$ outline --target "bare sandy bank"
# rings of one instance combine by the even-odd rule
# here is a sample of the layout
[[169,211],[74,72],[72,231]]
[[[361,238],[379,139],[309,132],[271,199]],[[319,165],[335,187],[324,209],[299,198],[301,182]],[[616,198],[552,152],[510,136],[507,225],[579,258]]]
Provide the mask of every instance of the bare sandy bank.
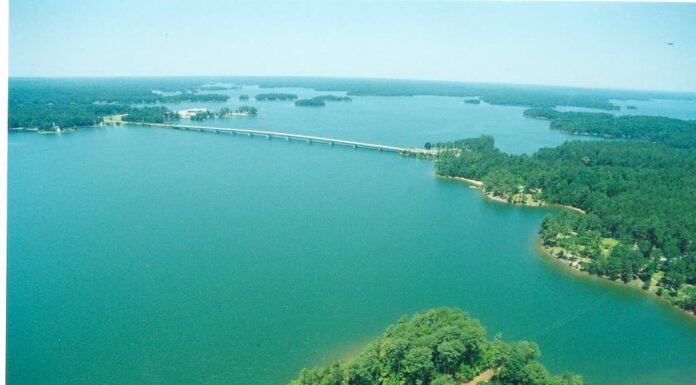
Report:
[[503,203],[525,206],[536,207],[540,207],[544,206],[570,210],[582,214],[587,214],[584,210],[572,206],[557,204],[551,204],[541,201],[529,199],[523,202],[520,201],[510,202],[504,197],[494,195],[483,191],[484,184],[482,181],[478,180],[461,177],[442,176],[442,175],[435,174],[436,177],[444,179],[460,181],[480,189],[485,197],[491,200]]

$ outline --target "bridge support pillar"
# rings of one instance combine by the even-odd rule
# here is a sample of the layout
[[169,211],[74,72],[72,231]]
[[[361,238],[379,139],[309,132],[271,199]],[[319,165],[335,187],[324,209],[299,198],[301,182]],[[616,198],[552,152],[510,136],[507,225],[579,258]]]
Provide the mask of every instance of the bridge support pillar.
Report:
[[334,142],[332,141],[330,141],[329,144],[330,146],[334,146]]
[[310,144],[312,143],[311,139],[307,139],[307,143]]
[[271,135],[269,135],[271,134],[267,135],[267,139],[270,140],[271,140]]
[[356,149],[357,149],[357,145],[353,144],[353,148]]

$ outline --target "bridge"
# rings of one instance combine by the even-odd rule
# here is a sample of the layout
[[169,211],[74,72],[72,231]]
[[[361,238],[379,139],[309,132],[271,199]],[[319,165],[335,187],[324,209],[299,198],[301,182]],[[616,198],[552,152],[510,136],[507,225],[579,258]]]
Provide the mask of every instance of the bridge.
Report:
[[331,146],[337,145],[358,148],[399,153],[408,152],[412,152],[424,154],[434,153],[434,150],[429,150],[417,148],[405,148],[393,146],[371,143],[348,140],[316,136],[297,134],[283,132],[237,128],[228,128],[209,126],[186,125],[159,123],[144,123],[128,122],[125,124],[136,124],[145,126],[205,132],[220,133],[226,133],[234,135],[244,135],[250,137],[263,137],[269,140],[274,139],[282,139],[286,141],[302,141],[308,143],[322,143]]

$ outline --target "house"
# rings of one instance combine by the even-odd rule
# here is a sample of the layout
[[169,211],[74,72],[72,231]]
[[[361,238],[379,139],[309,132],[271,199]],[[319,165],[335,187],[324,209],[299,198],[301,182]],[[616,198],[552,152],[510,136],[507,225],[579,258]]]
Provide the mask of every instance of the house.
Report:
[[178,118],[189,119],[193,116],[194,116],[198,113],[204,112],[208,112],[208,108],[194,108],[190,109],[182,110],[177,111]]

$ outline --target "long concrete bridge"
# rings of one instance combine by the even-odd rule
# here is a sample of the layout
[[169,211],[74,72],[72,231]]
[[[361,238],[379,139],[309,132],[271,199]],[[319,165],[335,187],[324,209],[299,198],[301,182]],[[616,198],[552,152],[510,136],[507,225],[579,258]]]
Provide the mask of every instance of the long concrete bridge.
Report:
[[274,138],[281,139],[288,141],[302,141],[308,143],[323,143],[331,146],[338,145],[356,148],[370,149],[374,150],[400,153],[407,152],[413,152],[426,154],[434,151],[417,148],[405,148],[379,144],[363,142],[332,138],[272,131],[237,128],[229,128],[209,126],[187,125],[159,123],[147,123],[123,122],[126,124],[135,124],[153,127],[157,127],[184,130],[218,133],[226,133],[234,135],[245,135],[249,137],[263,137],[269,140]]

